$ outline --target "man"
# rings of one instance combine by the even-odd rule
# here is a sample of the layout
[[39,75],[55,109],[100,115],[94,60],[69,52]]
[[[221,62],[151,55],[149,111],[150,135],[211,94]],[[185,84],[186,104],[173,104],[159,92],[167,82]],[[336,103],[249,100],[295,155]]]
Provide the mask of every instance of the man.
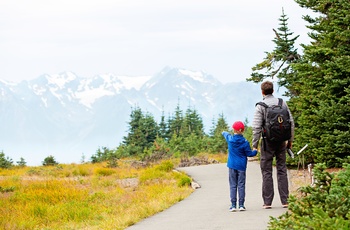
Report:
[[[282,206],[286,208],[288,207],[288,198],[289,194],[286,161],[286,148],[292,148],[292,142],[294,138],[294,121],[287,104],[283,101],[282,107],[286,107],[290,116],[291,124],[291,138],[287,141],[271,141],[264,137],[261,143],[261,159],[260,164],[262,175],[262,195],[264,203],[263,208],[267,209],[271,208],[272,200],[273,202],[274,193],[272,173],[272,166],[273,158],[276,157],[277,178],[278,182],[278,189]],[[262,128],[264,124],[266,109],[264,106],[257,104],[256,107],[252,126],[253,130],[253,138],[252,143],[253,149],[257,149],[258,147],[259,140],[262,134]],[[273,97],[273,83],[269,81],[266,81],[261,84],[261,88],[263,97],[262,103],[263,101],[267,106],[278,105],[278,98]]]

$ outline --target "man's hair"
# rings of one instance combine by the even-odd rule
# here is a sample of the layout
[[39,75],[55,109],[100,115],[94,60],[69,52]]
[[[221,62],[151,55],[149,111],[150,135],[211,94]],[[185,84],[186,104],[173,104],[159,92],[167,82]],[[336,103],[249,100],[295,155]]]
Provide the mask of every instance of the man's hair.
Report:
[[261,84],[261,89],[264,95],[266,95],[273,94],[274,90],[273,89],[273,83],[269,81],[266,81]]

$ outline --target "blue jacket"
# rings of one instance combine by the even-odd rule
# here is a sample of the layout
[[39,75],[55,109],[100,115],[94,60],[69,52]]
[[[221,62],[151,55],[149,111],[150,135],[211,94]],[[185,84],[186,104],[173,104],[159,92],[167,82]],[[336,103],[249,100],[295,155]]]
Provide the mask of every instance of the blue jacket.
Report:
[[228,156],[227,167],[230,168],[242,171],[246,171],[247,163],[247,157],[252,157],[257,155],[257,150],[252,151],[249,142],[240,134],[235,134],[233,135],[229,133],[224,131],[222,134],[226,140],[228,144]]

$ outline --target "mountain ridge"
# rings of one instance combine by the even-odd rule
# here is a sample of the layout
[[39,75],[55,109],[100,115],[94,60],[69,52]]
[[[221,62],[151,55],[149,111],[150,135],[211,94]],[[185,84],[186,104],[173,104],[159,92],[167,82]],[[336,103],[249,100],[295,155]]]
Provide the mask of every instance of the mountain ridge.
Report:
[[79,162],[84,154],[89,159],[100,146],[112,148],[117,147],[128,129],[129,116],[133,107],[138,106],[144,111],[150,112],[158,123],[163,111],[166,117],[171,115],[178,103],[183,111],[190,107],[194,107],[202,117],[206,131],[208,131],[213,121],[219,114],[223,113],[229,124],[236,120],[252,119],[255,103],[261,99],[261,94],[258,86],[252,83],[242,82],[229,83],[223,84],[211,75],[201,71],[193,71],[185,69],[166,67],[158,73],[152,76],[141,76],[137,77],[119,76],[112,74],[103,74],[88,78],[80,77],[72,72],[64,72],[52,75],[44,74],[35,79],[17,83],[0,81],[0,125],[6,132],[0,133],[0,149],[15,162],[22,156],[29,165],[40,165],[42,160],[48,155],[52,155],[61,163]]

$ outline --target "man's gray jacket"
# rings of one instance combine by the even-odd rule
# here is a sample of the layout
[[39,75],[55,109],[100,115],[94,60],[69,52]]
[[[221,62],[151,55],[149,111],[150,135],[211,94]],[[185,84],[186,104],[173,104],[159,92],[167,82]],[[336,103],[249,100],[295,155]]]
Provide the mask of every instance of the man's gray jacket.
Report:
[[[261,136],[262,129],[266,111],[265,107],[261,106],[262,105],[256,105],[252,126],[253,130],[253,134],[252,147],[254,148],[258,148],[259,141]],[[262,101],[263,102],[269,106],[274,105],[278,105],[278,98],[276,98],[271,94],[264,96],[264,97]],[[291,122],[291,131],[292,135],[289,141],[293,141],[294,137],[294,126],[295,128],[294,120],[290,111],[287,104],[283,101],[282,107],[287,107],[290,116]]]

